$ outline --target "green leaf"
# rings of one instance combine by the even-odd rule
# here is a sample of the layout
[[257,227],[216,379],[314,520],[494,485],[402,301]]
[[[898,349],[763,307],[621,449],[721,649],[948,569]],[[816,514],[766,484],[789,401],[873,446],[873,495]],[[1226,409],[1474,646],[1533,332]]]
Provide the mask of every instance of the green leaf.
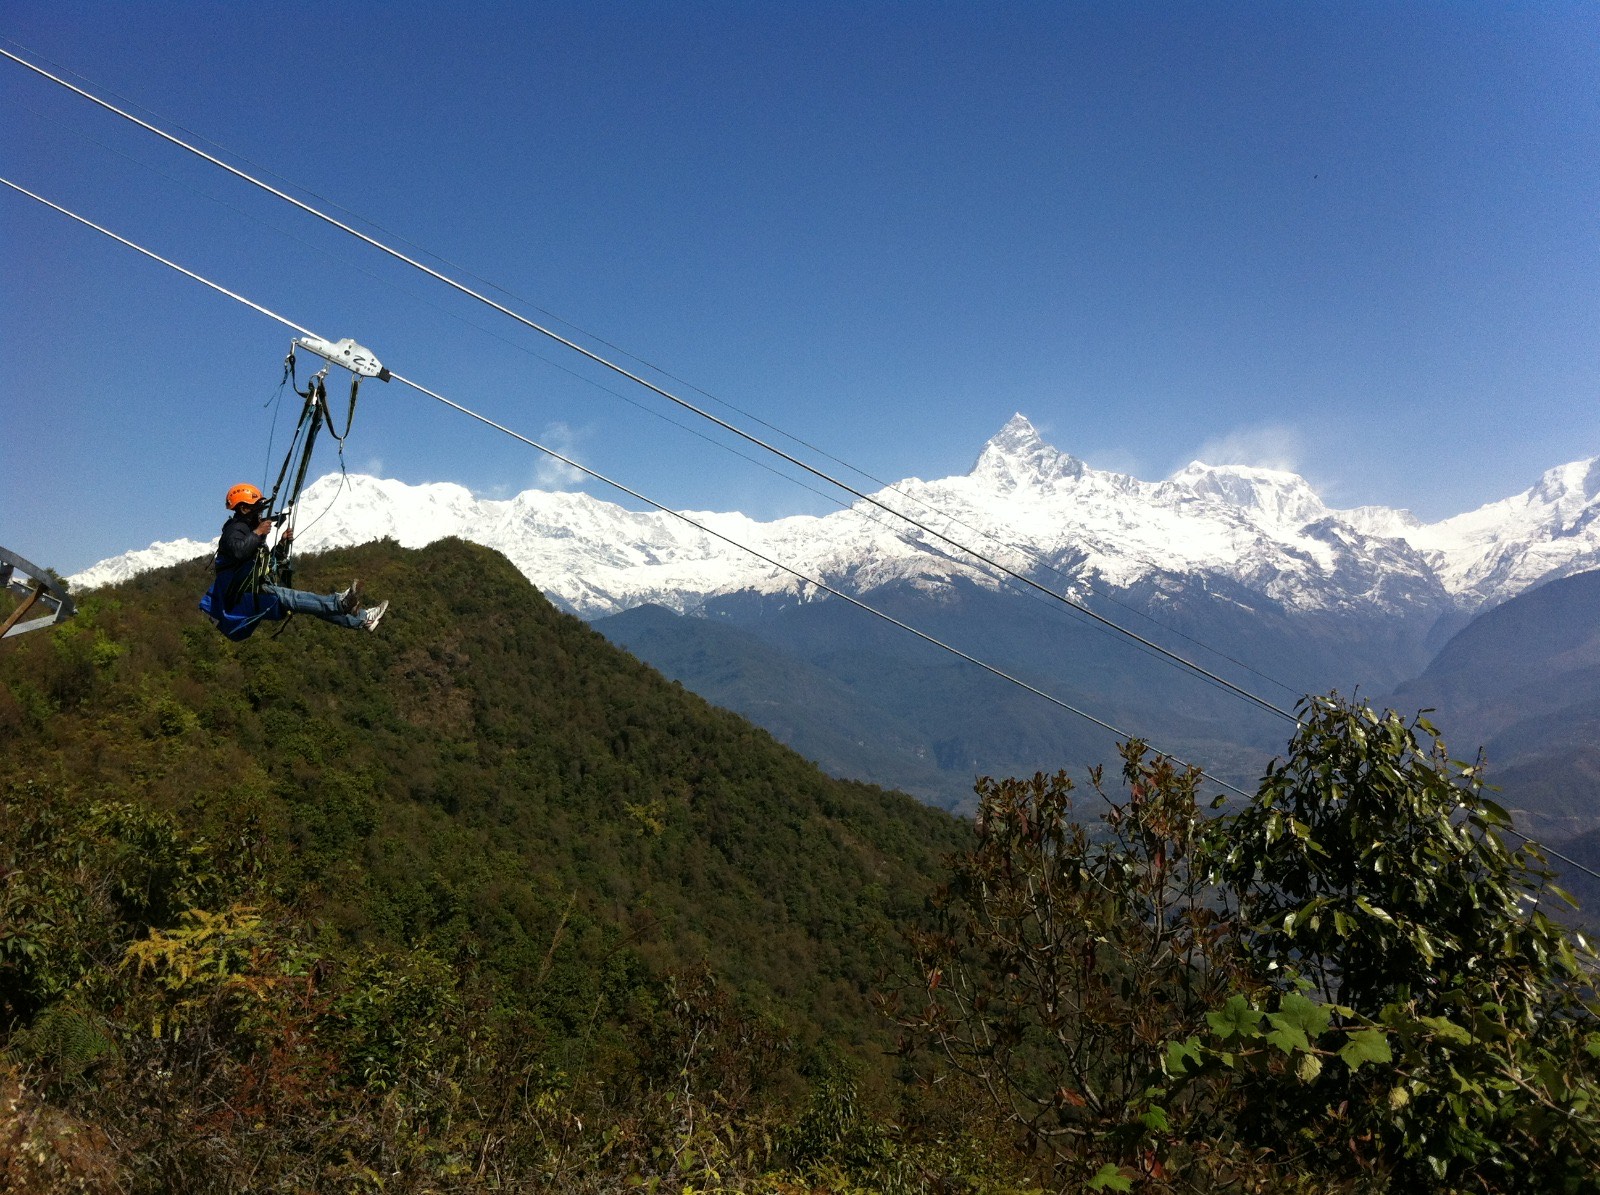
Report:
[[1380,1031],[1368,1029],[1352,1033],[1346,1044],[1339,1049],[1338,1055],[1353,1072],[1366,1062],[1385,1063],[1392,1061],[1392,1052],[1387,1036]]
[[1549,891],[1575,909],[1580,908],[1579,903],[1569,891],[1547,880],[1544,887]]
[[1329,1026],[1330,1012],[1326,1006],[1316,1002],[1299,993],[1288,993],[1282,999],[1278,1012],[1268,1018],[1278,1028],[1297,1027],[1313,1038],[1318,1036]]
[[1292,1055],[1296,1050],[1309,1052],[1310,1044],[1303,1030],[1294,1026],[1276,1028],[1267,1034],[1266,1039],[1269,1044],[1277,1048],[1286,1055]]
[[1499,804],[1487,798],[1480,798],[1480,806],[1483,812],[1487,815],[1486,819],[1492,824],[1504,826],[1509,826],[1513,823],[1510,814]]
[[1467,1029],[1441,1016],[1425,1016],[1417,1018],[1418,1023],[1432,1029],[1438,1038],[1448,1043],[1464,1045],[1472,1043],[1472,1036]]
[[1207,1021],[1213,1032],[1225,1040],[1234,1037],[1242,1038],[1258,1032],[1262,1013],[1252,1007],[1243,995],[1236,994],[1231,996],[1221,1009],[1207,1013]]
[[1095,1191],[1113,1191],[1126,1192],[1132,1190],[1132,1179],[1116,1163],[1106,1163],[1087,1184],[1089,1189]]
[[1165,1072],[1172,1076],[1181,1076],[1188,1068],[1198,1069],[1202,1062],[1202,1052],[1198,1038],[1192,1036],[1182,1042],[1168,1042],[1163,1064]]
[[1325,1030],[1330,1020],[1330,1014],[1327,1007],[1309,999],[1300,993],[1288,993],[1283,998],[1278,1011],[1267,1016],[1267,1021],[1274,1027],[1267,1035],[1267,1041],[1287,1055],[1299,1051],[1306,1052],[1311,1049],[1311,1042]]
[[1304,1082],[1313,1082],[1321,1073],[1323,1066],[1321,1059],[1317,1055],[1308,1053],[1302,1056],[1296,1068],[1296,1075]]
[[1393,918],[1383,909],[1374,905],[1363,897],[1357,896],[1355,902],[1357,907],[1362,911],[1386,923],[1393,924]]

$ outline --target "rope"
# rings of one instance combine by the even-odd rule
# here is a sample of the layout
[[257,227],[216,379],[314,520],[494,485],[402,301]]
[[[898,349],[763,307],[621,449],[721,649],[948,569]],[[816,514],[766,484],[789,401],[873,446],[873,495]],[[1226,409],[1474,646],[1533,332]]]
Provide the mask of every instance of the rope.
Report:
[[66,80],[0,47],[0,55],[5,57],[151,133],[352,236],[627,379],[736,436],[845,491],[1050,598],[1070,606],[1103,625],[1138,642],[1170,662],[1297,726],[1299,722],[1294,714],[1104,616],[1064,593],[1059,593],[907,515],[805,461],[723,419],[406,254]]
[[286,364],[282,378],[270,397],[263,405],[263,410],[270,406],[273,410],[272,418],[269,428],[269,439],[263,464],[262,489],[266,490],[266,478],[269,471],[281,412],[281,395],[288,382],[288,369]]

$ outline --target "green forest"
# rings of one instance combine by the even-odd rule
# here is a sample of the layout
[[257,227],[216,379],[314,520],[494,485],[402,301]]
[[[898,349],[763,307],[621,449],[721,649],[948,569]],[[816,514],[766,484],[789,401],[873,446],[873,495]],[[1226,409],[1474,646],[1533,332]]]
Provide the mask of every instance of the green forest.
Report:
[[0,1189],[17,1192],[860,1192],[992,1195],[1040,1191],[1593,1192],[1600,1169],[1600,965],[1536,850],[1520,842],[1477,765],[1454,762],[1427,721],[1328,697],[1306,699],[1300,728],[1248,801],[1213,804],[1200,777],[1127,743],[1122,773],[981,779],[971,822],[874,787],[831,779],[760,730],[667,681],[550,604],[499,554],[449,539],[415,552],[383,542],[306,559],[297,585],[330,592],[361,576],[368,594],[395,602],[377,635],[298,618],[233,645],[194,608],[209,574],[202,560],[84,595],[72,620],[0,645]]

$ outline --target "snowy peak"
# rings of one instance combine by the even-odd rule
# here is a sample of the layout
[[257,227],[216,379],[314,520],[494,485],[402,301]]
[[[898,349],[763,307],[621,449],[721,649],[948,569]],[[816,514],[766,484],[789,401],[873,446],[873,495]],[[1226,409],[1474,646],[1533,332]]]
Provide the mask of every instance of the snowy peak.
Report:
[[1331,512],[1301,476],[1287,471],[1243,465],[1211,466],[1195,460],[1170,478],[1173,486],[1201,497],[1216,500],[1258,515],[1282,527],[1295,528],[1326,518]]
[[1592,522],[1600,488],[1600,457],[1563,464],[1546,471],[1535,485],[1527,491],[1424,528],[1441,546],[1473,540],[1521,538],[1533,532],[1552,537]]
[[1431,559],[1447,586],[1471,609],[1501,602],[1537,584],[1600,567],[1600,457],[1572,462],[1547,470],[1533,487],[1522,493],[1438,523],[1419,526],[1405,537]]
[[[1590,459],[1551,469],[1527,492],[1440,523],[1423,524],[1407,512],[1378,507],[1331,511],[1301,476],[1281,470],[1194,462],[1161,483],[1094,468],[1046,443],[1030,421],[1018,413],[985,445],[971,473],[933,481],[906,480],[878,495],[888,507],[910,502],[918,519],[939,511],[961,540],[1022,570],[1048,568],[1059,582],[1116,588],[1187,586],[1258,595],[1285,610],[1363,612],[1385,616],[1476,609],[1503,601],[1535,584],[1600,566],[1600,461]],[[579,492],[527,491],[505,501],[481,498],[455,483],[411,485],[389,478],[329,475],[304,491],[297,521],[301,548],[314,551],[388,538],[413,548],[453,534],[501,551],[557,603],[585,617],[598,617],[648,602],[693,612],[721,595],[749,592],[809,596],[811,578],[856,594],[899,583],[936,591],[958,578],[991,588],[1001,582],[960,549],[934,534],[916,532],[864,508],[760,523],[736,513],[696,513],[694,519],[752,550],[747,552],[663,512],[635,512]],[[161,543],[103,562],[70,579],[78,587],[94,587],[211,552],[213,541]]]
[[1424,525],[1410,510],[1368,505],[1337,512],[1340,519],[1362,533],[1377,538],[1404,539]]
[[134,549],[101,561],[81,572],[67,578],[69,586],[76,592],[126,581],[141,573],[182,563],[195,559],[215,555],[216,542],[185,539],[153,543],[143,549]]
[[1542,504],[1565,516],[1574,516],[1592,503],[1600,494],[1600,458],[1591,458],[1556,467],[1545,472],[1530,493],[1530,505]]
[[971,476],[1003,493],[1018,489],[1049,488],[1062,480],[1074,480],[1082,476],[1085,467],[1083,462],[1058,450],[1044,441],[1032,423],[1018,412],[987,443],[975,463]]
[[[986,446],[972,474],[901,487],[927,509],[941,511],[979,534],[966,542],[1010,545],[1012,565],[1027,570],[1042,566],[1085,593],[1097,588],[1190,583],[1240,585],[1288,608],[1303,610],[1365,610],[1395,613],[1391,592],[1410,594],[1430,610],[1447,609],[1451,601],[1419,554],[1405,545],[1384,544],[1337,520],[1304,479],[1288,471],[1195,463],[1165,482],[1151,483],[1121,473],[1096,470],[1046,444],[1029,421],[1017,415]],[[953,560],[967,559],[941,543],[924,546]],[[991,583],[970,570],[966,575],[979,584]],[[1383,582],[1391,573],[1398,586]]]

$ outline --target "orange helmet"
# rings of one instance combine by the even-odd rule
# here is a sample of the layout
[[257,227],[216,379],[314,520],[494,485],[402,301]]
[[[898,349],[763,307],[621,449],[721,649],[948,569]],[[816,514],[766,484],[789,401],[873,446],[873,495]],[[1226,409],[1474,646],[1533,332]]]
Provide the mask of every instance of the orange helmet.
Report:
[[232,487],[227,491],[225,502],[228,509],[237,510],[242,507],[255,505],[263,501],[263,496],[257,487],[248,483],[240,483]]

